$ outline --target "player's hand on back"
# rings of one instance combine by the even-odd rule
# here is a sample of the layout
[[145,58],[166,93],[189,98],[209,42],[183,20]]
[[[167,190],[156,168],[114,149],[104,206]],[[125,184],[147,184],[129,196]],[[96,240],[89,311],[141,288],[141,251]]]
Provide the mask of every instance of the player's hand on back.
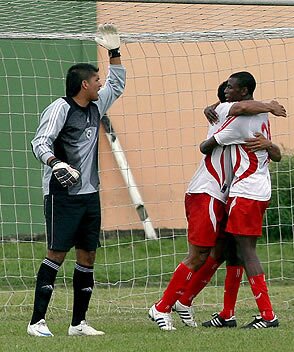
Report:
[[52,171],[54,175],[59,182],[63,187],[70,187],[77,183],[79,179],[80,175],[79,171],[73,168],[69,165],[67,163],[63,162],[56,158],[55,158],[49,162],[49,165],[52,169]]
[[272,144],[271,140],[266,139],[262,133],[257,132],[253,135],[256,137],[252,138],[249,138],[245,139],[245,145],[251,152],[255,152],[259,150],[263,150],[269,148]]
[[206,117],[208,121],[211,125],[215,124],[220,121],[219,120],[218,115],[215,110],[218,104],[218,103],[211,105],[206,107],[204,110],[204,114]]

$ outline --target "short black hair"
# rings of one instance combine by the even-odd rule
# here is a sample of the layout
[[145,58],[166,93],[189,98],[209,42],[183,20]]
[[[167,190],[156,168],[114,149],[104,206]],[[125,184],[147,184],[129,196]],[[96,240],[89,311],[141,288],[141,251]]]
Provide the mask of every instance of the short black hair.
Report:
[[68,70],[66,78],[66,96],[69,97],[73,97],[77,95],[80,91],[81,89],[81,85],[83,80],[90,80],[88,79],[100,70],[92,64],[84,63],[79,63],[70,67]]
[[227,86],[227,80],[223,82],[219,85],[217,93],[218,98],[221,103],[222,103],[226,102],[225,91],[225,90]]
[[230,78],[236,78],[239,86],[241,88],[246,87],[248,90],[248,94],[253,95],[253,93],[256,87],[256,83],[255,79],[251,73],[244,71],[240,71],[242,72],[238,72],[231,75]]

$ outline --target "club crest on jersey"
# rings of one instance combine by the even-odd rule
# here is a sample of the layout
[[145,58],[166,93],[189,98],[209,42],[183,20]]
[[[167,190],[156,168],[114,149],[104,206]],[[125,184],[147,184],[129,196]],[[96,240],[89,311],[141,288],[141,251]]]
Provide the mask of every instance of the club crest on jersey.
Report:
[[86,136],[89,140],[91,138],[92,134],[92,130],[90,129],[88,129],[84,132],[86,133]]

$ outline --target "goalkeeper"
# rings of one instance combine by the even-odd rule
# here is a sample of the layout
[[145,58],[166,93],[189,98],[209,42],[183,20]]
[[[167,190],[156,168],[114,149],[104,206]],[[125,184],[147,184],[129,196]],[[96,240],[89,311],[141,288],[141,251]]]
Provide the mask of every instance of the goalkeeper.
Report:
[[74,246],[76,251],[76,262],[73,275],[73,305],[72,320],[68,330],[68,335],[75,336],[104,335],[103,331],[98,331],[89,325],[86,320],[86,315],[94,284],[93,270],[96,252],[96,248],[100,247],[99,236],[101,221],[101,212],[99,195],[98,158],[98,137],[100,121],[103,116],[116,99],[122,94],[125,86],[125,68],[121,65],[120,50],[120,38],[115,26],[111,24],[107,24],[98,26],[98,33],[95,39],[97,43],[108,50],[110,66],[107,79],[103,87],[100,81],[98,68],[88,63],[78,63],[69,68],[66,78],[66,96],[53,101],[42,113],[40,123],[35,136],[31,143],[34,155],[45,165],[43,178],[44,210],[46,221],[48,250],[46,257],[41,264],[37,276],[34,305],[32,317],[27,329],[28,335],[39,336],[53,336],[46,323],[45,318],[48,305],[52,294],[57,273],[65,258],[68,251]]

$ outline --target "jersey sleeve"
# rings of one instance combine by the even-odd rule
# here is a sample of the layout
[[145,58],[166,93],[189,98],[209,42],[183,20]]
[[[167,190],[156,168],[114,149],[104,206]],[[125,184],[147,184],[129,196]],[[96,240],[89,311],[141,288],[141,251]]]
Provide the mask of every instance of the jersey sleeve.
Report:
[[248,137],[248,129],[249,129],[248,125],[250,122],[250,117],[240,116],[236,117],[234,116],[228,118],[214,135],[214,137],[217,143],[222,146],[226,145],[239,144],[244,143],[244,138]]
[[33,152],[36,158],[46,164],[48,159],[54,155],[53,144],[59,133],[64,125],[69,107],[68,103],[64,99],[60,98],[51,104],[45,109],[41,115],[40,123],[35,136],[31,143]]
[[126,76],[126,72],[125,68],[121,65],[110,65],[108,75],[106,81],[104,85],[100,90],[98,94],[99,94],[99,98],[96,103],[100,114],[101,119],[113,103],[123,92],[125,86]]
[[215,110],[219,117],[219,120],[222,122],[227,118],[231,107],[235,104],[235,102],[229,103],[230,102],[226,102],[218,105]]
[[227,103],[222,103],[217,106],[215,110],[218,116],[218,122],[212,125],[210,123],[208,127],[207,139],[208,139],[213,136],[216,131],[221,127],[223,122],[224,122],[228,115],[229,111],[231,107],[234,103],[230,103],[226,102]]

